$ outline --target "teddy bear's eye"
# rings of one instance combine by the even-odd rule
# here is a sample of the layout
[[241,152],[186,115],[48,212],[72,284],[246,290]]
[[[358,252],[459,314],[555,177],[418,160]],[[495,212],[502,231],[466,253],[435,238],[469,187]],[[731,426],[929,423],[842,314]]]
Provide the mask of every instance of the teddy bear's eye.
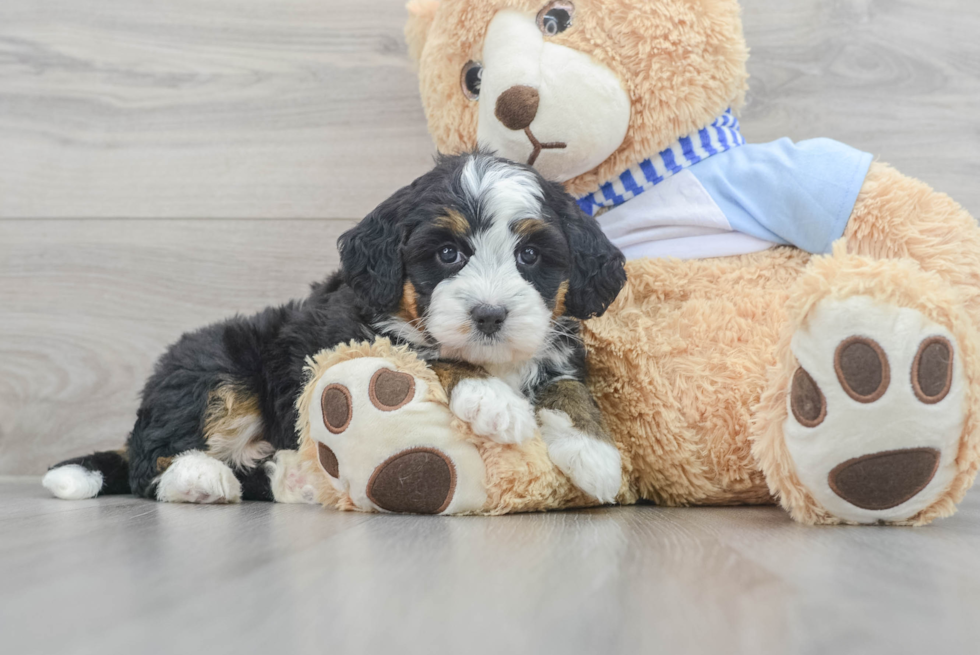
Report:
[[537,16],[538,27],[545,36],[554,36],[565,31],[571,26],[574,13],[574,5],[564,0],[555,0],[543,8]]
[[479,62],[470,61],[463,67],[461,78],[461,84],[464,95],[471,100],[478,100],[480,93],[483,67]]

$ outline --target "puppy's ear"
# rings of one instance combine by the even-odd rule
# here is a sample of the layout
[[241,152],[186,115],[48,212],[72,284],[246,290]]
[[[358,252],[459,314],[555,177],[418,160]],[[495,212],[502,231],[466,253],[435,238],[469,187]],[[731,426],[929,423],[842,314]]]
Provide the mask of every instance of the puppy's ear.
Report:
[[440,0],[410,0],[406,7],[410,17],[405,27],[405,34],[411,59],[418,64],[428,37],[428,33],[435,19],[435,15],[440,3]]
[[601,230],[597,221],[583,212],[573,198],[567,194],[558,183],[546,183],[551,187],[546,190],[545,199],[558,214],[569,246],[572,261],[569,282],[569,287],[565,302],[567,315],[583,320],[602,315],[617,296],[626,282],[625,258],[621,251],[613,245]]
[[395,310],[402,296],[404,272],[401,252],[405,228],[403,220],[409,206],[407,201],[412,191],[411,186],[403,188],[382,203],[356,226],[342,235],[338,241],[344,280],[370,307],[382,313]]

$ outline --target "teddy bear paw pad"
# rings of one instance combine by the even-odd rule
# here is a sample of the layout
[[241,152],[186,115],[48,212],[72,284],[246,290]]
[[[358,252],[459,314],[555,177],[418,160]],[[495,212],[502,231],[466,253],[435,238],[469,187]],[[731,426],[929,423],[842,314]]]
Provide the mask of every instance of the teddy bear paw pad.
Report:
[[858,296],[842,300],[824,300],[814,309],[807,324],[794,335],[791,347],[799,366],[792,376],[788,397],[789,415],[783,428],[787,447],[799,478],[816,501],[838,518],[860,523],[907,520],[936,501],[945,492],[956,473],[956,459],[965,424],[967,388],[954,339],[949,330],[912,309],[883,304],[869,297]]
[[430,381],[402,370],[384,357],[360,357],[331,366],[316,380],[308,412],[310,436],[315,444],[315,461],[337,491],[348,495],[352,503],[361,510],[424,514],[463,513],[479,510],[486,501],[483,462],[475,447],[458,436],[453,427],[453,416],[445,403],[430,399]]
[[452,500],[456,484],[455,466],[445,454],[435,449],[417,448],[393,456],[376,468],[367,485],[367,495],[376,505],[388,511],[400,513],[438,514],[446,510]]

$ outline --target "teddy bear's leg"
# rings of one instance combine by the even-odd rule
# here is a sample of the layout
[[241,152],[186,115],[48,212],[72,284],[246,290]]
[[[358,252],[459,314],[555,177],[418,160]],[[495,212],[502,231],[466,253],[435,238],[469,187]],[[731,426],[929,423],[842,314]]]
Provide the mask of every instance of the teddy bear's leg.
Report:
[[476,446],[459,435],[445,395],[434,373],[409,351],[392,347],[385,339],[375,344],[361,344],[322,353],[312,362],[312,378],[299,402],[300,458],[320,474],[315,493],[318,501],[345,509],[431,514],[454,514],[479,512],[486,502],[485,467]]
[[774,494],[795,519],[807,523],[872,523],[925,524],[937,517],[950,515],[975,477],[978,463],[978,413],[980,409],[980,367],[974,323],[963,309],[959,293],[936,273],[926,272],[909,259],[876,260],[848,255],[840,245],[832,257],[816,258],[796,286],[787,307],[790,321],[779,351],[779,361],[755,415],[753,451]]
[[848,253],[878,259],[909,258],[915,260],[924,270],[934,272],[955,288],[975,327],[980,328],[980,226],[962,207],[947,195],[936,192],[923,182],[906,176],[885,164],[875,163],[871,167],[855,206],[845,234]]

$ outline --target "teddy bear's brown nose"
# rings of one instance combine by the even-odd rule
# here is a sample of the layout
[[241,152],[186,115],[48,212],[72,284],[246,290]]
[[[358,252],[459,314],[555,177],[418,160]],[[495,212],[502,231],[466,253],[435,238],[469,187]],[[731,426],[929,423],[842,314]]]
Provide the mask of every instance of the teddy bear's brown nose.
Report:
[[514,86],[500,95],[496,102],[495,115],[507,128],[516,131],[521,131],[530,126],[537,114],[540,98],[537,90],[528,86]]

